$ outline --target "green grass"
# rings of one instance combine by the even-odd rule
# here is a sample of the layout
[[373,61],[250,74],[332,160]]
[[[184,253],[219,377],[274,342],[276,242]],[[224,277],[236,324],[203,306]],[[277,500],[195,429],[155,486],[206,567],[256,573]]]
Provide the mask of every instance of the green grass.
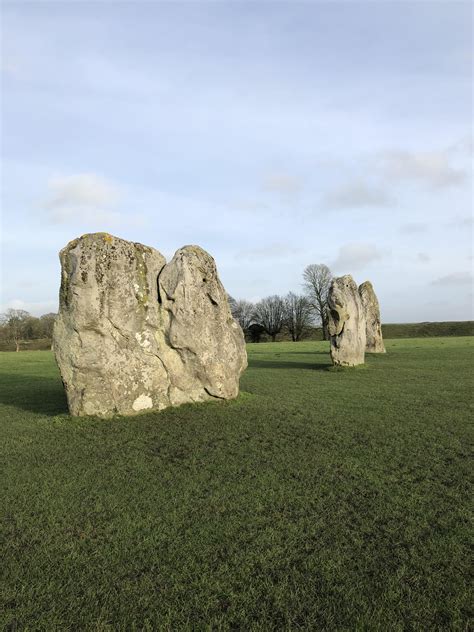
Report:
[[387,355],[368,357],[366,366],[354,370],[330,371],[326,344],[317,342],[250,345],[249,368],[241,381],[242,393],[236,401],[187,406],[134,418],[107,420],[69,418],[58,373],[51,352],[2,353],[0,399],[2,462],[3,608],[0,623],[6,630],[400,630],[470,630],[469,559],[470,527],[469,496],[472,399],[470,394],[474,337],[386,341]]
[[384,338],[403,338],[447,336],[474,336],[474,321],[447,321],[445,322],[405,323],[401,324],[382,324],[382,330]]

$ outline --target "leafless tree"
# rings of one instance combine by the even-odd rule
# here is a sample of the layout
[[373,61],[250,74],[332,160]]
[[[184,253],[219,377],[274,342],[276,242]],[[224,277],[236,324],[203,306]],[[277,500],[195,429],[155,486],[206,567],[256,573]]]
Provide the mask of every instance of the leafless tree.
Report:
[[49,313],[42,315],[39,319],[40,323],[41,335],[42,337],[51,339],[53,335],[53,329],[57,314],[53,313]]
[[328,329],[327,308],[327,299],[329,288],[332,278],[332,274],[329,268],[324,264],[311,264],[304,269],[303,276],[305,293],[310,303],[316,321],[321,323],[324,341],[329,339]]
[[5,313],[0,316],[0,320],[2,327],[2,332],[6,340],[15,343],[17,353],[20,349],[20,341],[29,337],[29,326],[31,322],[31,316],[27,311],[18,309],[8,309]]
[[293,342],[299,341],[308,329],[312,321],[312,309],[309,301],[306,296],[297,295],[291,292],[285,297],[285,324],[290,334]]
[[231,312],[234,318],[240,325],[244,333],[247,332],[254,319],[255,308],[254,304],[248,301],[241,299],[236,300],[232,298],[232,302],[230,301]]
[[277,295],[273,295],[265,298],[258,302],[255,307],[254,318],[255,322],[261,325],[269,336],[270,336],[274,342],[277,334],[281,331],[285,321],[285,304],[284,299]]

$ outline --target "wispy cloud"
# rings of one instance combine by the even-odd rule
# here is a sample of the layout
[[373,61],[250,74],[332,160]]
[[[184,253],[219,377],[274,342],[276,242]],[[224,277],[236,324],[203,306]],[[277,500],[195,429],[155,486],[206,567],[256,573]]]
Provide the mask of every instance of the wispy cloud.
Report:
[[14,78],[19,78],[21,70],[21,65],[19,59],[7,54],[3,54],[0,64],[0,72],[5,75]]
[[386,191],[378,187],[369,185],[360,181],[350,183],[346,184],[326,194],[323,200],[323,204],[327,209],[334,210],[340,210],[348,208],[373,207],[386,207],[392,205],[392,199]]
[[273,173],[268,175],[264,178],[263,187],[265,191],[276,193],[287,198],[293,198],[301,193],[303,189],[303,183],[301,179],[293,175],[286,173]]
[[377,260],[381,259],[383,255],[374,244],[366,243],[350,243],[341,247],[337,257],[332,264],[332,270],[350,272],[355,269],[360,269]]
[[447,226],[455,228],[463,229],[472,230],[474,223],[474,218],[471,216],[457,216],[447,224]]
[[440,277],[432,281],[432,285],[447,286],[471,285],[473,282],[473,276],[471,272],[467,271],[462,271],[458,272],[455,272],[442,277]]
[[119,219],[121,215],[114,209],[121,197],[118,187],[99,175],[92,173],[85,173],[67,176],[55,176],[48,181],[49,196],[44,206],[48,212],[51,222],[62,223],[92,219],[99,221],[113,222]]
[[16,298],[0,304],[0,312],[4,312],[8,309],[21,309],[38,316],[46,313],[57,312],[58,308],[58,300],[42,301],[26,301]]
[[428,223],[420,222],[414,222],[410,223],[403,224],[400,228],[400,232],[406,234],[410,234],[423,233],[428,231],[429,225]]
[[[469,134],[466,135],[450,145],[447,149],[448,152],[456,154],[456,153],[465,154],[472,154],[474,151],[474,138]],[[469,54],[472,56],[472,53]]]
[[419,252],[417,255],[417,261],[421,262],[422,263],[427,263],[431,261],[431,257],[427,254],[423,252]]
[[242,250],[238,252],[234,257],[239,260],[244,259],[248,260],[267,259],[280,259],[287,258],[302,252],[302,248],[294,248],[281,243],[274,243],[264,247]]
[[252,213],[256,212],[265,211],[269,209],[269,205],[266,203],[258,200],[248,199],[240,199],[230,203],[227,205],[230,209],[240,211],[248,212]]
[[462,185],[467,180],[467,171],[452,165],[448,150],[423,152],[414,152],[402,150],[391,150],[383,152],[380,156],[382,171],[387,179],[393,182],[408,181],[419,182],[434,188],[442,188]]

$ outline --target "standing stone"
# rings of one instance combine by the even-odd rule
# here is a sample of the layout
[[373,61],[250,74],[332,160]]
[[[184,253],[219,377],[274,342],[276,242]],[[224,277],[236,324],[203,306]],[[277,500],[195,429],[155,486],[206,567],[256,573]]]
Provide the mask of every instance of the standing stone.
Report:
[[380,312],[379,302],[370,281],[366,281],[359,286],[359,292],[365,312],[366,324],[366,352],[373,353],[386,353],[384,345],[382,334]]
[[363,364],[366,342],[366,327],[364,310],[356,283],[350,275],[332,279],[328,295],[328,327],[331,340],[330,354],[334,365],[341,366],[352,366]]
[[[238,395],[238,378],[247,365],[244,337],[240,327],[231,315],[227,295],[219,279],[214,259],[199,246],[185,246],[177,251],[172,259],[164,268],[159,277],[159,289],[165,328],[171,349],[177,355],[185,370],[174,370],[170,396],[173,403],[181,403],[181,399],[197,387],[200,393],[204,391],[211,397],[231,399]],[[175,362],[165,356],[164,361],[175,367]]]
[[246,353],[242,332],[232,317],[212,257],[196,246],[188,246],[178,251],[169,265],[158,251],[144,245],[123,240],[104,233],[85,235],[69,243],[60,253],[62,271],[59,314],[54,329],[54,350],[65,388],[71,414],[107,417],[117,414],[130,415],[144,410],[161,409],[169,406],[218,398],[228,399],[237,396],[240,375],[246,366]]

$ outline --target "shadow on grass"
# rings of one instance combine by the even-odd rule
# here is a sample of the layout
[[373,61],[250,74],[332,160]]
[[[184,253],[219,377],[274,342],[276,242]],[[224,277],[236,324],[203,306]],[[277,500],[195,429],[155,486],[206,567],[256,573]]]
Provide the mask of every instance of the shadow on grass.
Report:
[[326,370],[333,365],[327,362],[319,364],[314,364],[307,362],[298,362],[271,360],[266,361],[264,360],[257,360],[250,358],[249,361],[249,368],[264,368],[271,369],[275,368],[280,369],[290,369],[319,370]]
[[[329,355],[329,350],[325,351],[315,350],[317,351],[294,351],[272,352],[271,356],[272,355],[276,357],[283,355],[288,356],[293,355],[306,355],[310,356],[321,355]],[[264,350],[260,351],[252,349],[249,354],[250,358],[253,355],[270,355],[269,352]]]
[[288,355],[307,355],[311,356],[318,355],[324,355],[328,356],[329,354],[329,349],[321,351],[322,350],[308,351],[292,351],[284,352]]
[[[33,413],[50,416],[68,414],[67,402],[63,386],[59,377],[48,375],[43,375],[13,371],[9,373],[2,371],[0,393],[0,404],[10,406]],[[278,369],[300,369],[314,371],[324,371],[331,367],[331,363],[325,362],[318,364],[304,361],[264,360],[249,358],[249,368]],[[296,352],[311,355],[315,355],[310,352]]]
[[8,406],[12,406],[26,411],[44,415],[53,415],[68,414],[67,402],[64,390],[61,381],[57,377],[26,374],[17,372],[2,373],[2,384],[0,390],[0,403]]

